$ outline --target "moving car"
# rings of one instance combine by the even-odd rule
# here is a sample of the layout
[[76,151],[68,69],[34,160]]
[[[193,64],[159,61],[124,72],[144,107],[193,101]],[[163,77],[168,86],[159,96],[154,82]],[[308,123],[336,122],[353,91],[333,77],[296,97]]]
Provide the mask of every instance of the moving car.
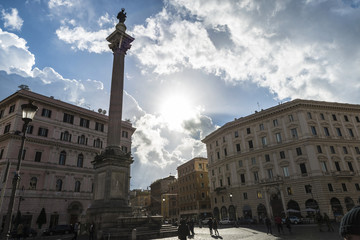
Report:
[[[302,223],[302,221],[299,217],[295,216],[290,216],[289,218],[291,223],[294,224]],[[286,221],[285,217],[284,219],[283,217],[282,222],[285,223]]]
[[57,235],[73,233],[73,227],[70,225],[57,225],[52,227],[48,229],[46,229],[43,233],[43,235]]

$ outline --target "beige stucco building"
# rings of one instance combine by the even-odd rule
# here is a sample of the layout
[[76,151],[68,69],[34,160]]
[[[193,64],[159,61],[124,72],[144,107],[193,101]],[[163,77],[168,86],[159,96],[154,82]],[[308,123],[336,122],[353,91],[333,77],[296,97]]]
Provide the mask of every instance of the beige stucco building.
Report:
[[[26,90],[20,90],[0,102],[0,167],[2,202],[0,216],[1,225],[7,211],[8,201],[12,185],[13,173],[17,163],[17,158],[20,147],[23,122],[21,118],[21,105],[31,100],[39,109],[34,119],[29,125],[21,167],[21,179],[13,213],[16,214],[18,207],[26,224],[36,229],[36,221],[42,208],[44,208],[47,215],[47,223],[42,227],[47,227],[57,224],[69,224],[82,219],[93,198],[93,186],[94,172],[92,162],[95,156],[106,147],[108,116],[57,100],[52,97],[48,97]],[[129,121],[123,121],[122,128],[121,146],[123,151],[127,152],[131,151],[131,136],[135,130]],[[6,167],[8,162],[12,164],[6,182]],[[19,195],[23,200],[19,204]]]
[[197,221],[200,219],[203,219],[207,217],[211,217],[211,208],[209,194],[208,162],[208,159],[200,157],[196,157],[181,165],[177,167],[178,175],[178,205],[180,218],[191,218]]
[[206,137],[203,141],[206,145],[209,162],[209,174],[212,210],[215,216],[219,218],[254,218],[260,220],[267,215],[271,217],[287,213],[305,216],[311,216],[317,211],[328,214],[332,218],[339,218],[355,205],[359,203],[360,197],[360,105],[304,100],[294,100],[289,102],[240,118],[226,124]]

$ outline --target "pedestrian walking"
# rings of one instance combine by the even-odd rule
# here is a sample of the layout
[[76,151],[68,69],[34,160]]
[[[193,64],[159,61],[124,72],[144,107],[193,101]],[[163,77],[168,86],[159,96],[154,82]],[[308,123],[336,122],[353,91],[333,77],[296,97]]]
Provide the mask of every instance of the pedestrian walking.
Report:
[[340,236],[345,240],[359,240],[360,238],[360,206],[357,206],[352,208],[349,212],[345,214],[341,221],[339,231]]
[[211,217],[208,222],[208,225],[211,237],[213,234],[213,230],[212,232],[213,227],[213,223]]
[[180,226],[178,228],[178,238],[181,240],[185,240],[188,238],[186,237],[190,235],[190,232],[185,220],[181,220],[180,222]]
[[218,230],[218,222],[216,218],[214,218],[213,221],[213,225],[214,235],[216,236],[220,236]]
[[323,218],[325,225],[326,223],[327,229],[328,227],[328,232],[333,232],[334,230],[334,229],[330,220],[329,216],[325,213],[324,214]]
[[291,222],[289,217],[286,217],[285,222],[285,224],[288,229],[289,233],[291,233]]
[[91,223],[89,227],[89,240],[94,240],[95,238],[94,239],[95,229],[95,224],[93,223]]
[[324,231],[322,229],[323,220],[322,215],[318,212],[316,215],[316,219],[318,226],[320,232]]
[[268,233],[272,234],[272,228],[271,221],[269,217],[266,217],[265,220],[265,224],[267,228],[267,234],[270,234]]
[[277,229],[279,234],[283,233],[284,235],[284,232],[282,224],[282,220],[280,216],[276,216],[274,220],[277,227]]
[[191,235],[194,236],[195,235],[194,230],[194,223],[193,219],[191,219],[188,221],[188,225]]
[[17,227],[17,239],[19,239],[20,240],[23,235],[24,227],[24,226],[21,222]]
[[80,232],[80,222],[76,222],[78,223],[75,223],[74,228],[74,237],[71,239],[76,240],[77,240],[77,238]]

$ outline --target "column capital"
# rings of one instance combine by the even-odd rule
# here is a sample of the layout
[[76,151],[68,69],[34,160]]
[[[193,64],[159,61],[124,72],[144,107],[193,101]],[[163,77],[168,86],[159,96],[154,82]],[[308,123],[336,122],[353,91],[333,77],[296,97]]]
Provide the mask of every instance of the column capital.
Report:
[[107,37],[106,40],[111,43],[108,45],[111,50],[115,53],[121,53],[126,54],[127,50],[131,48],[131,44],[134,40],[134,38],[129,35],[125,32],[126,28],[125,24],[121,23],[120,23],[116,25],[116,30]]

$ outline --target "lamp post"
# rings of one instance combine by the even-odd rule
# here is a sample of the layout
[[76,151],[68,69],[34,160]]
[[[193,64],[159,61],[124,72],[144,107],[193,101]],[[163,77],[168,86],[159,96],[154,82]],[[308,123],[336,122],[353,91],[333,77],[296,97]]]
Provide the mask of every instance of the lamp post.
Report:
[[20,181],[20,173],[21,161],[24,148],[24,144],[26,139],[26,134],[29,122],[30,123],[31,122],[35,115],[38,109],[38,107],[29,102],[30,103],[21,105],[22,111],[22,119],[24,122],[24,126],[22,130],[23,133],[22,138],[21,144],[18,155],[18,159],[16,171],[13,178],[12,183],[12,189],[9,201],[8,210],[6,217],[3,234],[2,239],[9,239],[11,231],[11,221],[16,192],[16,190]]

